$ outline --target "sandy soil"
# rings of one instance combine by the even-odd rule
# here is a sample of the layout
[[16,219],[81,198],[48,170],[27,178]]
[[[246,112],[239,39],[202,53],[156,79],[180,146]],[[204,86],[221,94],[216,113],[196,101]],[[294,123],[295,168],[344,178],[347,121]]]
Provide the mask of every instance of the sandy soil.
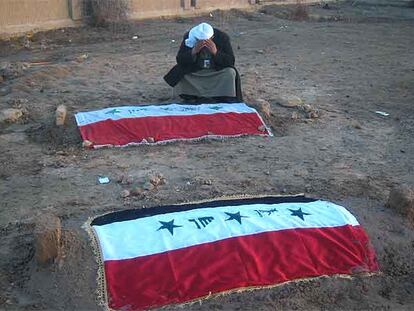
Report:
[[[86,27],[35,34],[32,38],[17,38],[0,44],[1,62],[31,65],[26,68],[18,68],[0,84],[0,108],[23,107],[27,112],[21,123],[0,126],[0,310],[99,310],[96,300],[96,265],[87,235],[81,227],[88,218],[111,211],[241,194],[285,194],[302,192],[345,205],[355,214],[365,228],[376,250],[382,274],[374,277],[355,277],[351,279],[328,278],[284,285],[273,289],[233,294],[185,307],[194,310],[248,310],[375,309],[414,310],[414,230],[407,220],[384,206],[392,186],[403,184],[414,185],[414,57],[414,9],[399,5],[405,1],[393,1],[394,6],[374,5],[370,2],[354,1],[354,6],[349,3],[330,5],[328,10],[315,5],[309,9],[309,18],[299,21],[290,19],[291,8],[269,7],[256,12],[213,12],[211,17],[167,20],[159,19],[103,29]],[[255,105],[264,99],[272,104],[272,116],[266,119],[276,133],[274,138],[250,137],[230,140],[119,149],[83,150],[72,112],[126,104],[142,104],[178,101],[161,78],[173,64],[181,36],[191,25],[202,20],[206,20],[230,33],[237,58],[237,66],[241,73],[246,102]],[[57,215],[62,221],[63,260],[59,264],[40,269],[35,263],[33,233],[36,218],[46,213]],[[168,183],[139,197],[121,198],[120,191],[143,184],[151,173],[162,173]],[[295,95],[320,111],[320,118],[307,119],[301,111],[276,105],[276,97]],[[66,104],[71,116],[64,129],[54,127],[54,110],[60,104]],[[97,175],[108,175],[112,181],[109,185],[97,185]],[[120,175],[131,176],[132,184],[116,183]],[[375,114],[376,109],[389,113],[388,118]],[[292,119],[292,112],[297,112],[298,118]]]

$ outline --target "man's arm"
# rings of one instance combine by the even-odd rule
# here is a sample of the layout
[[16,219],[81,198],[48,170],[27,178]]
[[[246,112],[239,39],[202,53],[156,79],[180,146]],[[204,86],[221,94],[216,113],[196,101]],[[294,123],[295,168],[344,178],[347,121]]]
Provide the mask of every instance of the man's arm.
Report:
[[222,33],[221,38],[221,43],[216,54],[214,58],[215,63],[220,66],[223,67],[233,67],[235,63],[235,59],[229,36],[226,34]]
[[190,48],[185,45],[185,41],[188,37],[188,33],[186,33],[181,44],[180,48],[176,57],[177,64],[181,65],[186,66],[193,64],[195,61],[195,59],[191,48]]

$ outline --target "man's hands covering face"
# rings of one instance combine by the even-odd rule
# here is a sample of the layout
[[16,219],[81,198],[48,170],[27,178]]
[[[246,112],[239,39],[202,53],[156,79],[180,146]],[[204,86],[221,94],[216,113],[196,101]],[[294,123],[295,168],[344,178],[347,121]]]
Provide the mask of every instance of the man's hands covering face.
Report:
[[210,40],[205,40],[205,45],[208,49],[213,55],[216,55],[217,51],[217,49],[216,45],[212,39],[208,39]]
[[201,40],[197,41],[196,45],[194,46],[192,50],[192,54],[194,55],[200,52],[202,48],[206,47],[213,55],[216,55],[217,51],[217,49],[216,45],[211,38],[207,40]]

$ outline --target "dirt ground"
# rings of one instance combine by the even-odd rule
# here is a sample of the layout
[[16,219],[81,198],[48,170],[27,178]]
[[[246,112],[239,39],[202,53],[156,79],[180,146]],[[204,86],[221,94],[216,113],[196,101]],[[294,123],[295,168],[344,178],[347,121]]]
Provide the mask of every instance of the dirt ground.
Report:
[[[103,28],[86,27],[45,32],[0,42],[0,61],[13,64],[0,88],[0,109],[15,107],[24,108],[24,118],[19,122],[0,126],[0,310],[100,310],[95,296],[97,267],[87,235],[82,226],[88,218],[111,211],[243,194],[278,194],[303,193],[342,204],[352,211],[366,230],[376,251],[382,274],[376,276],[345,279],[327,278],[288,284],[275,288],[227,295],[184,307],[189,310],[414,310],[414,226],[385,205],[390,189],[401,184],[414,185],[414,9],[404,5],[408,1],[389,1],[389,6],[376,1],[351,1],[309,8],[309,15],[301,20],[293,20],[292,7],[266,7],[254,12],[214,12],[206,17],[149,20]],[[173,65],[182,34],[194,24],[204,20],[226,31],[231,37],[242,79],[246,103],[256,105],[264,99],[271,104],[272,114],[266,121],[273,129],[275,138],[248,137],[223,141],[210,141],[117,149],[83,150],[72,113],[111,106],[179,101],[161,78]],[[46,214],[56,215],[61,219],[63,257],[60,263],[42,269],[35,262],[33,233],[37,217]],[[143,184],[151,173],[161,173],[166,179],[166,184],[139,197],[120,198],[121,191]],[[277,98],[295,95],[319,111],[319,118],[308,119],[302,111],[277,105]],[[59,104],[66,104],[71,115],[64,129],[54,127],[54,111]],[[112,182],[104,186],[97,184],[97,175],[109,176]],[[116,182],[120,175],[130,176],[130,184]],[[377,115],[375,111],[386,111],[390,116]],[[178,311],[182,307],[168,307]]]

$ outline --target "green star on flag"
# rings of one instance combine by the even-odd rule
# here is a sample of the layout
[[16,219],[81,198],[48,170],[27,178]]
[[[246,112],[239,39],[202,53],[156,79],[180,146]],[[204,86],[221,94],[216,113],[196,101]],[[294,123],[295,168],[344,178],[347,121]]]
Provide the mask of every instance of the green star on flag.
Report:
[[211,107],[210,108],[210,109],[215,110],[219,110],[223,107],[221,106],[213,106]]
[[300,219],[304,221],[304,215],[312,215],[310,214],[305,212],[304,213],[300,207],[298,210],[296,210],[288,209],[292,212],[291,216],[296,216],[300,218]]
[[168,222],[159,221],[162,225],[157,231],[161,230],[162,229],[166,229],[173,235],[174,228],[183,227],[180,225],[174,225],[174,219]]
[[104,114],[112,114],[113,115],[117,113],[120,113],[121,111],[117,109],[113,109],[109,111]]
[[241,224],[242,224],[241,218],[248,218],[247,216],[243,216],[239,213],[241,212],[234,213],[224,212],[230,217],[224,221],[235,220]]

